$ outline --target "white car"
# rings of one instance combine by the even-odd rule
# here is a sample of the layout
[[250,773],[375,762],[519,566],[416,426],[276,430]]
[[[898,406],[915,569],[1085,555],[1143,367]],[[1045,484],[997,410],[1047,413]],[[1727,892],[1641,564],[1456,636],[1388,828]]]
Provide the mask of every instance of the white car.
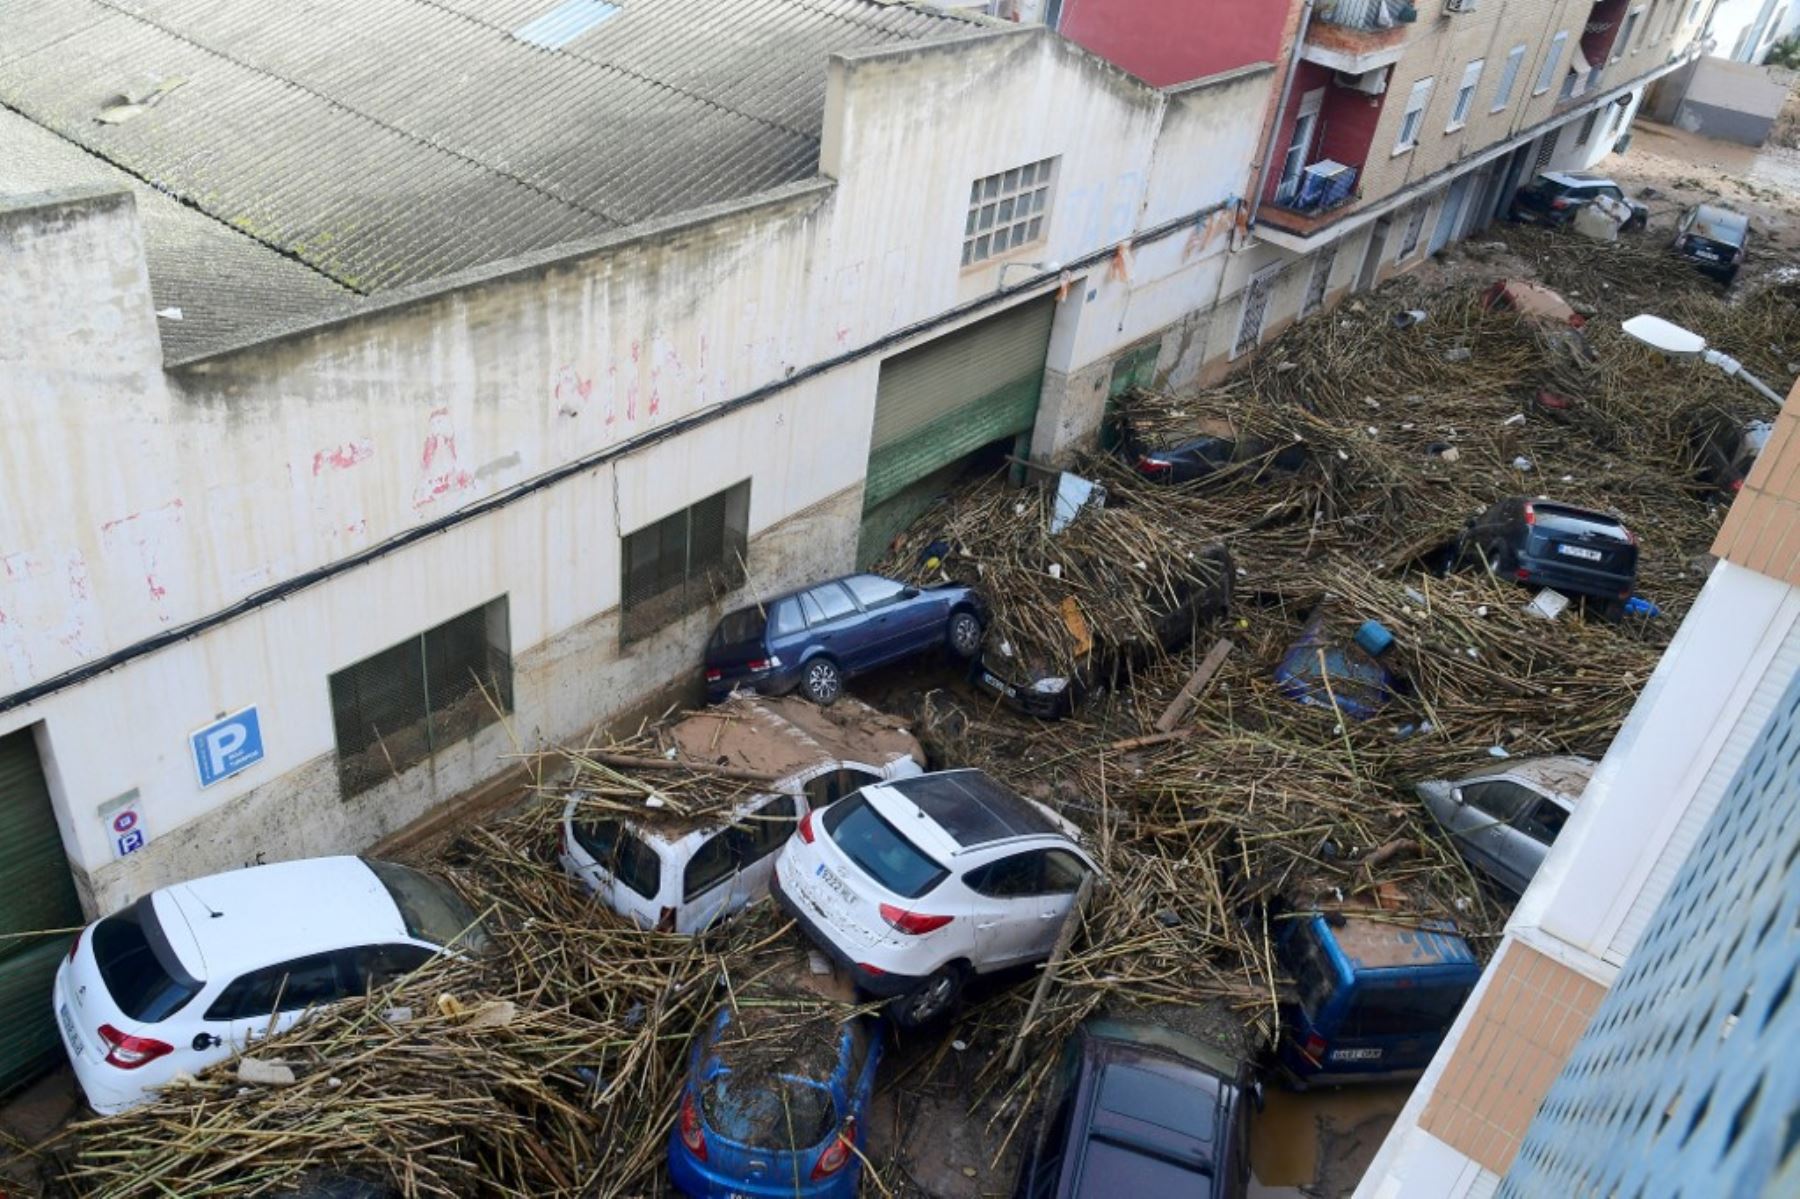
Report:
[[289,1028],[309,1010],[379,988],[452,946],[478,950],[486,940],[469,906],[447,884],[407,867],[344,856],[291,861],[227,872],[159,889],[83,929],[56,974],[52,1000],[65,1048],[89,1105],[101,1114],[114,1114],[150,1100],[178,1074],[192,1074],[244,1051],[256,1040]]
[[[671,749],[701,775],[710,764],[772,775],[779,780],[764,787],[722,781],[728,798],[725,810],[689,815],[675,802],[627,818],[615,807],[590,803],[582,791],[571,795],[563,815],[559,859],[563,867],[606,904],[641,927],[684,934],[698,933],[767,895],[775,855],[807,812],[873,782],[921,774],[924,751],[900,723],[846,696],[827,710],[793,696],[776,699],[740,696],[719,707],[687,717],[665,731]],[[677,776],[666,775],[672,796],[676,791]]]
[[1083,878],[1099,869],[1082,847],[1077,828],[1042,805],[1017,795],[982,772],[965,768],[870,786],[802,820],[778,860],[771,888],[782,907],[871,995],[890,998],[889,1011],[898,1023],[912,1028],[951,1009],[969,973],[982,974],[1047,958]]

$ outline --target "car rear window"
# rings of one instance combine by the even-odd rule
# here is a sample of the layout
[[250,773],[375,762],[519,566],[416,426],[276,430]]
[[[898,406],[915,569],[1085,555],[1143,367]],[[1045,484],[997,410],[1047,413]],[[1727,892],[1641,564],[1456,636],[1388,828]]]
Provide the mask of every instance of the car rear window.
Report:
[[762,1070],[723,1070],[706,1081],[701,1090],[701,1106],[707,1125],[724,1137],[743,1145],[791,1151],[810,1149],[824,1141],[839,1124],[831,1091],[819,1083],[782,1074],[771,1080]]
[[1301,1009],[1310,1015],[1317,1015],[1332,998],[1338,986],[1338,975],[1325,949],[1309,929],[1302,927],[1287,942],[1284,956],[1295,983]]
[[1531,506],[1535,528],[1544,532],[1572,535],[1596,534],[1621,541],[1628,541],[1625,529],[1616,519],[1600,514],[1588,513],[1580,510],[1538,503]]
[[180,964],[154,912],[152,897],[147,894],[125,909],[100,921],[92,932],[92,945],[101,977],[114,1002],[130,1020],[156,1023],[179,1011],[202,988],[202,982],[191,977]]
[[572,821],[575,840],[593,857],[600,868],[645,899],[654,899],[661,891],[661,862],[655,852],[638,837],[615,820]]
[[905,898],[918,898],[935,888],[949,873],[946,869],[906,839],[866,801],[865,797],[859,793],[826,809],[823,816],[824,827],[836,845],[859,867],[884,888]]
[[733,612],[725,616],[716,628],[708,644],[713,649],[757,643],[761,641],[767,623],[764,608],[752,607]]
[[485,948],[487,939],[472,908],[448,884],[413,869],[388,862],[365,861],[397,906],[409,936],[440,946],[450,946],[454,941],[467,948],[478,950]]
[[1343,1035],[1350,1037],[1413,1036],[1441,1033],[1454,1021],[1470,991],[1468,984],[1382,985],[1366,981],[1361,983],[1346,1015]]
[[1576,189],[1573,185],[1545,177],[1540,177],[1537,182],[1537,189],[1540,193],[1549,198],[1558,198]]

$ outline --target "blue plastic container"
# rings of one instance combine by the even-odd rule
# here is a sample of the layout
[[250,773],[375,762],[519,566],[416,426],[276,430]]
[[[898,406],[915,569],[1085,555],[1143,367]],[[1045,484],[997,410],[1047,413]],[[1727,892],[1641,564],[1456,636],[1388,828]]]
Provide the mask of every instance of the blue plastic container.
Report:
[[1354,637],[1355,644],[1372,657],[1378,657],[1393,646],[1394,639],[1393,634],[1380,622],[1373,620],[1364,622],[1358,629]]

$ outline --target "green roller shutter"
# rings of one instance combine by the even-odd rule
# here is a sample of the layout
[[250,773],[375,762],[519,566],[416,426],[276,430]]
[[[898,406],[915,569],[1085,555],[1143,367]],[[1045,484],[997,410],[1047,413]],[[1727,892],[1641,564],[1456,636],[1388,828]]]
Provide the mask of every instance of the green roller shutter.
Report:
[[1056,301],[1048,297],[1011,309],[888,360],[881,368],[864,497],[865,513],[914,483],[992,441],[1030,430],[1035,420]]
[[31,732],[26,730],[0,737],[0,918],[0,1008],[0,1093],[14,1089],[55,1061],[62,1051],[51,1006],[52,979],[73,934],[22,938],[13,934],[80,926],[84,920]]

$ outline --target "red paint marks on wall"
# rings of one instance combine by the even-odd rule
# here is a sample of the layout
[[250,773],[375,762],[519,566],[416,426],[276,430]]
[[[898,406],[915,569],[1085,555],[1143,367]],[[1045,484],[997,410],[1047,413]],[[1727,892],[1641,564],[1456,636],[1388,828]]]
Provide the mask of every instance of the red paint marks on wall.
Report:
[[327,470],[346,470],[371,458],[374,452],[372,442],[366,439],[357,439],[315,452],[312,462],[312,475],[317,477]]
[[413,500],[415,509],[421,508],[448,494],[465,490],[474,484],[473,475],[459,465],[455,431],[448,407],[432,409],[428,418],[426,435],[421,450],[419,479],[415,486]]
[[593,379],[585,378],[572,366],[564,365],[559,372],[554,389],[554,397],[558,404],[558,414],[570,417],[578,416],[590,399],[593,386]]
[[1059,27],[1064,36],[1155,86],[1165,87],[1253,63],[1278,61],[1291,5],[1274,0],[1213,0],[1198,14],[1192,0],[1065,0]]
[[157,620],[167,623],[172,615],[162,607],[170,593],[164,566],[165,560],[179,569],[181,563],[182,545],[177,530],[183,519],[184,501],[178,497],[158,508],[140,511],[102,523],[101,530],[110,557],[125,555],[133,559],[145,585],[146,593],[157,610]]

